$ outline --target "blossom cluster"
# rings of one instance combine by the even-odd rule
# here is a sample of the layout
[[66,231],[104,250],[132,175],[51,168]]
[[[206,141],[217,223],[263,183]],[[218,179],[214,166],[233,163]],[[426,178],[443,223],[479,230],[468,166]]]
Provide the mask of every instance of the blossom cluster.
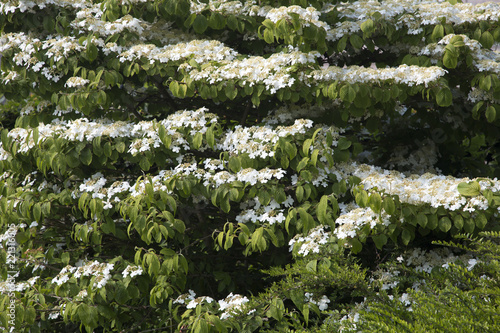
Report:
[[[94,138],[106,136],[113,138],[131,138],[136,139],[131,142],[128,152],[134,155],[147,150],[152,146],[159,147],[161,143],[158,133],[159,124],[164,126],[168,135],[172,136],[171,150],[178,153],[181,148],[188,150],[190,146],[181,131],[190,129],[190,136],[198,132],[205,133],[208,125],[217,122],[216,116],[207,112],[206,107],[194,111],[186,110],[179,111],[169,116],[158,123],[154,121],[142,121],[137,123],[104,119],[92,121],[85,118],[67,121],[56,119],[50,124],[40,123],[38,127],[39,138],[37,142],[34,141],[33,130],[17,127],[10,131],[8,135],[19,143],[17,153],[26,153],[38,143],[42,143],[49,137],[60,137],[70,141],[91,142]],[[0,159],[7,159],[8,153],[4,151]]]
[[408,86],[421,85],[427,86],[445,75],[447,71],[440,67],[435,66],[433,67],[408,66],[403,64],[396,68],[384,68],[380,69],[368,68],[357,66],[351,66],[344,68],[333,66],[311,72],[308,76],[316,81],[340,81],[352,83],[380,83],[384,81],[394,82],[400,84],[404,84]]
[[[451,176],[437,175],[428,173],[421,175],[414,175],[406,176],[401,172],[384,170],[378,167],[366,165],[353,165],[351,170],[353,175],[361,178],[361,184],[366,190],[375,189],[378,191],[382,191],[389,195],[398,195],[401,202],[417,205],[428,204],[433,207],[442,207],[450,211],[461,210],[472,212],[476,210],[484,210],[488,209],[488,202],[484,196],[480,195],[470,198],[464,197],[458,192],[457,187],[459,183],[471,181],[467,178],[456,178]],[[496,192],[500,192],[500,181],[494,179],[492,180],[479,182],[482,191],[489,190]]]
[[365,208],[357,208],[350,211],[349,212],[338,217],[336,221],[335,221],[338,226],[333,230],[333,234],[339,239],[354,238],[357,236],[358,231],[364,227],[365,225],[369,225],[372,230],[378,223],[386,226],[390,224],[389,216],[384,211],[380,214],[376,214],[369,206]]
[[300,234],[297,235],[289,241],[290,251],[291,253],[294,249],[296,245],[300,246],[298,252],[299,255],[306,256],[310,253],[319,253],[321,246],[327,243],[330,238],[330,233],[326,232],[325,229],[328,229],[328,226],[321,225],[314,228],[309,231],[307,237]]
[[242,154],[248,153],[250,158],[265,158],[274,156],[274,147],[280,137],[293,136],[297,134],[304,134],[309,129],[313,127],[313,122],[308,119],[297,119],[292,126],[279,126],[275,128],[268,126],[259,126],[243,127],[239,125],[232,130],[228,131],[217,146],[218,149],[235,153]]
[[182,60],[192,59],[198,63],[202,64],[212,61],[233,61],[238,54],[236,51],[215,40],[195,40],[185,43],[181,42],[169,45],[158,47],[153,44],[137,44],[117,55],[121,62],[135,60],[139,58],[147,58],[151,64],[155,62],[164,63]]
[[336,9],[339,13],[339,17],[345,19],[335,24],[337,25],[326,33],[329,40],[337,40],[343,37],[347,33],[355,33],[360,31],[361,23],[370,18],[372,13],[377,12],[385,22],[391,22],[397,30],[405,28],[409,34],[418,34],[423,31],[423,26],[440,24],[443,18],[447,23],[459,25],[467,23],[475,23],[479,21],[490,21],[494,22],[498,20],[500,16],[500,5],[497,3],[486,3],[474,5],[469,3],[459,3],[453,5],[447,1],[421,0],[396,0],[374,1],[359,0],[354,2],[346,2],[339,5],[331,5],[324,8],[323,12],[327,12]]
[[53,284],[61,285],[65,283],[72,277],[77,279],[81,277],[92,277],[94,281],[93,287],[99,289],[105,286],[111,277],[110,271],[114,268],[114,264],[104,263],[100,263],[96,261],[90,261],[81,266],[77,267],[68,265],[61,270],[57,276],[52,279]]
[[436,63],[441,59],[445,52],[446,46],[459,37],[470,51],[470,54],[473,60],[473,64],[479,72],[490,72],[498,74],[500,73],[500,54],[492,50],[485,49],[481,46],[480,42],[465,35],[448,34],[436,43],[427,44],[423,49],[410,49],[410,51],[414,51],[417,55],[422,55],[431,56],[431,62]]
[[283,204],[284,208],[288,208],[292,206],[294,202],[293,198],[289,195],[287,198],[280,206],[273,198],[267,206],[261,205],[257,197],[245,202],[240,203],[240,207],[241,211],[235,218],[237,222],[242,223],[246,223],[250,222],[255,223],[259,222],[262,223],[268,223],[271,225],[275,223],[281,223],[286,220],[285,211],[286,210],[281,207]]
[[331,27],[326,23],[319,20],[321,13],[313,7],[304,8],[300,6],[294,5],[287,7],[283,6],[278,8],[273,8],[269,10],[266,14],[265,18],[270,20],[275,23],[283,19],[287,20],[287,21],[291,19],[290,14],[291,13],[297,14],[298,16],[306,27],[312,24],[328,31]]
[[[237,181],[254,185],[258,182],[263,184],[273,179],[280,179],[284,176],[285,171],[281,169],[270,169],[268,168],[257,170],[251,168],[243,169],[235,174],[225,171],[214,172],[208,162],[205,167],[209,169],[198,168],[196,163],[187,163],[177,165],[173,170],[160,170],[157,175],[151,177],[151,183],[153,187],[153,191],[161,191],[169,193],[165,184],[166,181],[173,178],[184,177],[192,175],[203,182],[203,186],[211,186],[214,188]],[[84,193],[90,193],[93,198],[98,198],[104,201],[104,209],[108,209],[112,208],[114,203],[120,202],[122,198],[128,195],[135,197],[146,193],[145,188],[149,180],[138,179],[132,186],[128,181],[115,181],[107,187],[105,186],[109,181],[99,172],[86,179],[72,192],[73,198],[78,198]],[[282,210],[277,211],[271,208],[262,218],[270,222],[280,222],[284,219]]]
[[329,298],[325,295],[322,295],[321,299],[317,300],[317,301],[313,299],[313,293],[310,293],[306,292],[305,295],[306,302],[311,303],[317,305],[320,311],[325,311],[328,307],[328,303],[330,303],[330,302]]
[[[213,304],[218,304],[218,310],[221,311],[220,318],[223,320],[231,317],[237,312],[242,310],[243,305],[249,301],[248,297],[237,294],[230,293],[226,298],[220,300]],[[192,290],[189,290],[187,294],[183,294],[176,298],[173,303],[178,304],[185,305],[189,309],[196,308],[196,306],[205,302],[209,304],[215,301],[213,298],[206,296],[196,297],[196,293]]]
[[251,56],[240,60],[236,59],[231,61],[227,60],[216,63],[209,64],[202,69],[192,68],[186,68],[190,78],[196,81],[205,81],[209,84],[212,84],[234,80],[238,80],[242,83],[251,87],[258,84],[263,84],[266,90],[273,94],[280,89],[293,86],[296,81],[296,75],[293,75],[293,65],[305,65],[314,66],[316,59],[321,55],[316,51],[306,53],[295,50],[288,52],[275,53],[268,58],[264,58],[260,56]]

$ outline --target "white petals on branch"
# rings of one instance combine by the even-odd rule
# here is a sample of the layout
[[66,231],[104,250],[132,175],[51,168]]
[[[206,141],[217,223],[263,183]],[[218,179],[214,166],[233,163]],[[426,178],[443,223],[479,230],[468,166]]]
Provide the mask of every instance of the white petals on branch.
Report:
[[[482,195],[471,198],[467,198],[463,196],[458,192],[457,187],[459,183],[472,180],[468,178],[457,178],[450,176],[435,175],[428,173],[421,175],[412,175],[407,177],[403,174],[396,171],[388,171],[377,167],[366,165],[361,165],[353,171],[353,175],[362,179],[361,183],[366,190],[373,189],[384,192],[390,195],[399,195],[400,201],[414,205],[419,205],[428,204],[433,207],[442,207],[448,210],[454,211],[459,209],[467,211],[482,210],[486,210],[488,206],[487,200]],[[495,192],[500,192],[500,181],[494,179],[487,182],[480,181],[481,190],[489,189]]]
[[294,248],[296,246],[300,246],[297,253],[302,256],[306,256],[310,253],[319,253],[321,245],[323,245],[327,243],[330,237],[330,233],[329,233],[324,230],[328,228],[328,226],[323,226],[321,225],[310,230],[307,236],[297,235],[289,241],[290,253]]
[[90,277],[94,280],[93,287],[99,289],[105,286],[107,282],[111,277],[110,271],[114,268],[114,264],[104,263],[100,263],[96,261],[88,261],[85,265],[78,267],[74,267],[69,265],[63,268],[57,276],[52,279],[52,283],[59,285],[66,283],[72,276],[77,279],[83,277]]
[[434,0],[395,0],[373,1],[362,0],[350,3],[346,2],[339,5],[326,7],[322,12],[327,12],[335,8],[339,11],[339,17],[347,20],[337,23],[337,26],[327,32],[327,38],[333,41],[342,38],[344,34],[359,32],[361,23],[368,19],[372,13],[378,12],[381,16],[381,20],[393,25],[397,30],[402,29],[407,29],[409,34],[417,34],[423,31],[422,26],[440,24],[443,18],[447,23],[459,25],[466,23],[474,23],[485,20],[495,22],[500,18],[500,3],[486,3],[475,5],[467,3],[453,5],[446,1],[443,1],[438,3]]
[[139,44],[132,47],[119,55],[120,62],[137,60],[139,58],[146,58],[152,63],[157,61],[161,63],[165,63],[173,61],[185,60],[192,57],[197,63],[203,63],[211,61],[232,61],[239,54],[219,41],[213,40],[194,40],[190,42],[174,44],[161,47],[158,47],[152,44]]
[[258,84],[264,84],[266,88],[270,93],[274,93],[278,90],[287,87],[291,87],[294,83],[296,79],[292,76],[294,70],[289,66],[298,65],[309,65],[313,66],[320,55],[317,51],[313,52],[305,53],[298,51],[293,51],[289,53],[282,53],[272,54],[268,59],[258,56],[249,57],[243,60],[223,61],[219,64],[211,64],[202,69],[188,69],[189,75],[194,81],[204,81],[209,84],[217,83],[230,80],[240,80],[243,84],[251,86]]
[[304,134],[308,128],[312,127],[313,123],[311,120],[305,119],[299,119],[291,126],[279,126],[275,129],[270,126],[260,126],[244,127],[238,126],[232,131],[228,131],[225,137],[221,141],[218,148],[227,151],[236,152],[240,154],[244,153],[248,153],[251,159],[256,157],[265,158],[274,156],[274,146],[278,141],[280,137],[285,137],[289,135]]
[[366,225],[369,224],[372,230],[376,225],[380,223],[386,226],[389,224],[389,216],[383,212],[380,217],[374,211],[369,208],[358,208],[351,211],[346,214],[342,215],[336,220],[337,228],[333,232],[339,239],[354,238],[357,236],[358,231]]
[[326,30],[330,29],[329,25],[324,22],[319,20],[321,13],[313,7],[304,8],[300,6],[294,5],[294,6],[274,8],[270,9],[266,14],[265,18],[270,20],[275,23],[283,19],[287,20],[291,20],[289,13],[294,13],[298,15],[300,19],[304,22],[304,26],[309,26],[312,24],[325,29]]
[[402,65],[396,68],[375,69],[356,66],[351,66],[344,68],[333,66],[323,69],[311,72],[310,77],[317,81],[343,81],[351,83],[379,83],[385,81],[408,85],[409,86],[424,84],[426,88],[431,83],[436,81],[445,75],[447,71],[440,67],[426,67]]
[[71,77],[66,81],[65,86],[69,88],[75,87],[76,88],[80,88],[88,84],[90,81],[86,79],[84,79],[80,77]]

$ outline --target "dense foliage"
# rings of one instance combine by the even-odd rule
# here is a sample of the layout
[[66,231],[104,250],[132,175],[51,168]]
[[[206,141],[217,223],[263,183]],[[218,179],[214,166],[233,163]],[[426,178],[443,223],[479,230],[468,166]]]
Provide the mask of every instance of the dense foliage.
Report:
[[209,0],[3,0],[0,6],[1,94],[6,98],[0,109],[1,135],[0,158],[0,328],[13,332],[213,332],[290,331],[437,332],[500,331],[500,255],[499,238],[500,176],[500,54],[491,48],[500,41],[500,4],[477,5],[419,0],[355,1],[350,2],[287,0],[214,1]]

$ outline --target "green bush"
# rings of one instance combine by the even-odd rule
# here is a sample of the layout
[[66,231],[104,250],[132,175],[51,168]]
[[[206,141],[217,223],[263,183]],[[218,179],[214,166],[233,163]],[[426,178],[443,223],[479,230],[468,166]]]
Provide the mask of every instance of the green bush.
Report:
[[0,106],[1,137],[0,156],[0,328],[13,332],[112,332],[395,331],[498,331],[498,215],[500,203],[499,160],[500,56],[491,48],[500,41],[499,3],[477,5],[423,0],[334,2],[293,0],[266,1],[110,0],[43,1],[5,0],[0,6],[1,93],[7,101]]

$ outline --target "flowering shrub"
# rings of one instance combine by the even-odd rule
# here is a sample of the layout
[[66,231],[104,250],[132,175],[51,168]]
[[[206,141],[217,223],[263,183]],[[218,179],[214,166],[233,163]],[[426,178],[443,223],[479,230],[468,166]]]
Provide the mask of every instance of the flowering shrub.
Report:
[[[0,6],[1,95],[0,202],[0,328],[8,332],[167,332],[336,331],[399,331],[403,328],[425,331],[443,330],[442,320],[435,313],[453,314],[453,308],[470,301],[470,317],[452,322],[457,332],[480,330],[500,331],[493,314],[498,313],[498,239],[500,204],[499,166],[500,56],[493,46],[500,41],[500,4],[490,3],[475,6],[454,1],[402,0],[337,2],[293,0],[206,1],[184,0],[4,0]],[[476,325],[467,321],[480,313],[484,322]],[[474,238],[481,233],[489,241]]]

